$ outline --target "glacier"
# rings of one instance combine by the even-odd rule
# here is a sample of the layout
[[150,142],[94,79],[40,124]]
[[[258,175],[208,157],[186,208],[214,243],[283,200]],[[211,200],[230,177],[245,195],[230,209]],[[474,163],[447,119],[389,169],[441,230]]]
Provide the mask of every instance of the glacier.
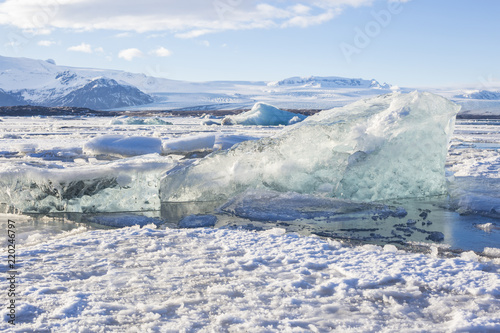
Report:
[[370,202],[398,198],[412,198],[446,194],[445,161],[457,113],[461,110],[460,106],[440,96],[425,92],[415,91],[407,94],[397,92],[353,103],[344,107],[323,111],[287,128],[273,137],[241,143],[227,151],[216,152],[184,168],[177,168],[165,176],[160,183],[161,202],[202,201],[225,200],[250,188],[284,192],[311,193],[352,200]]

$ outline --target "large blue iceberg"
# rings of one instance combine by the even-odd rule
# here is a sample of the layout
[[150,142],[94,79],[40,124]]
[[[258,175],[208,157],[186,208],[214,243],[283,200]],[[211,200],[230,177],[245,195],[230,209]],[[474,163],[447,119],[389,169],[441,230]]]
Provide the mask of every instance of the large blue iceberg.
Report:
[[171,172],[162,179],[160,187],[161,201],[205,201],[227,199],[250,188],[285,192],[312,193],[359,201],[376,201],[397,198],[410,198],[437,195],[446,193],[445,163],[450,139],[454,129],[455,118],[461,107],[444,98],[430,93],[416,91],[408,94],[394,93],[356,102],[347,106],[321,112],[299,123],[289,127],[276,136],[255,141],[244,142],[229,150],[214,153],[188,167]]

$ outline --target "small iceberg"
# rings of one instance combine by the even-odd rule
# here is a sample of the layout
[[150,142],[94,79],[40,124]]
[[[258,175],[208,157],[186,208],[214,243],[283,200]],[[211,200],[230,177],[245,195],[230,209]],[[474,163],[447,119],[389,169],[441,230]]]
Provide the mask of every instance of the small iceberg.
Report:
[[222,125],[252,125],[267,126],[290,125],[304,120],[306,116],[282,110],[268,104],[259,102],[254,105],[251,110],[237,115],[226,116],[222,121]]
[[397,92],[353,103],[344,107],[321,112],[285,129],[274,137],[243,142],[229,150],[214,153],[194,164],[170,173],[162,179],[160,189],[161,201],[199,201],[224,200],[250,189],[263,189],[281,192],[295,192],[305,194],[319,194],[344,199],[367,202],[400,198],[412,198],[439,195],[446,193],[445,163],[450,139],[454,129],[456,114],[460,111],[460,106],[440,96],[429,93],[415,92],[407,94]]

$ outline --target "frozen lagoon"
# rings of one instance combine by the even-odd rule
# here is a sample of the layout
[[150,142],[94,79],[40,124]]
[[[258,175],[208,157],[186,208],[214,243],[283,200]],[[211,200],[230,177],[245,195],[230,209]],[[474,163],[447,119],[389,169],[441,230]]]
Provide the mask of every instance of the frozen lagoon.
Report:
[[[420,243],[439,242],[457,249],[478,251],[500,243],[497,220],[500,209],[498,166],[499,125],[497,121],[458,121],[447,157],[440,147],[428,149],[428,159],[422,155],[419,160],[408,151],[416,145],[412,136],[394,139],[398,146],[379,149],[385,145],[377,136],[406,114],[404,100],[402,109],[380,116],[377,110],[386,101],[382,99],[373,104],[374,119],[367,118],[366,125],[357,125],[349,130],[344,123],[339,129],[351,133],[347,139],[339,142],[311,120],[299,124],[299,142],[309,142],[298,147],[287,126],[206,126],[203,119],[167,117],[150,119],[130,118],[5,118],[2,126],[0,182],[5,190],[0,195],[3,212],[17,211],[65,216],[72,212],[70,219],[115,227],[151,223],[136,216],[146,214],[155,219],[154,223],[175,226],[186,216],[196,214],[207,215],[216,227],[269,228],[280,226],[290,231],[379,244],[389,243],[404,246]],[[243,159],[234,157],[224,160],[228,148],[237,142],[270,137],[282,146],[270,147],[268,155],[254,156],[250,154],[254,146],[252,142],[241,149],[246,163],[260,163],[264,160],[263,168],[283,171],[259,177],[239,164],[240,171],[232,165]],[[366,176],[362,181],[370,191],[353,190],[363,170],[358,168],[366,161],[378,167],[364,174],[385,172],[386,178],[393,174],[400,174],[399,184],[372,186],[373,180]],[[391,199],[392,188],[408,188],[406,196],[410,196],[427,181],[430,185],[423,188],[433,189],[435,195],[414,199]],[[168,198],[168,189],[158,196],[165,171],[168,179],[180,178],[181,191],[173,190],[175,194],[186,193],[193,197]],[[335,187],[366,200],[351,202],[349,197],[329,198],[324,196]],[[435,132],[432,117],[426,114],[419,131],[431,137]],[[439,142],[434,138],[427,142],[421,137],[416,154],[421,155],[426,148],[437,144],[446,145],[446,138]],[[347,165],[348,173],[342,175],[325,172],[331,167],[330,160]],[[180,171],[193,169],[198,170],[189,190],[185,190],[190,181],[176,175]],[[386,161],[394,149],[401,152],[395,158],[413,160],[397,166]],[[227,193],[235,190],[225,185],[238,183],[241,189],[231,198],[221,198],[216,192]],[[246,182],[258,190],[261,179],[266,188],[247,193],[242,185]],[[321,116],[323,121],[335,124],[336,116]],[[314,151],[319,149],[325,152],[323,160],[314,157]],[[204,155],[218,150],[215,158],[201,159]],[[367,130],[373,139],[354,135]],[[446,116],[440,126],[444,132],[448,122]],[[429,164],[436,154],[441,154],[436,164]],[[310,188],[317,194],[297,194]],[[281,161],[278,157],[288,153],[286,148],[293,153]],[[446,163],[448,184],[441,169]],[[202,191],[210,192],[210,196],[196,197]],[[228,183],[227,178],[231,173],[235,179]],[[413,117],[406,126],[414,127]],[[313,137],[307,138],[309,127]],[[221,166],[210,166],[211,161]]]
[[[19,245],[21,297],[18,331],[97,331],[104,326],[109,331],[215,330],[296,331],[303,332],[332,330],[343,331],[495,331],[499,329],[499,235],[497,209],[500,129],[495,121],[458,121],[447,157],[447,170],[456,174],[449,191],[453,197],[436,197],[414,201],[396,200],[348,205],[340,201],[333,212],[331,199],[306,197],[295,194],[247,193],[228,202],[184,203],[163,203],[160,211],[145,207],[142,212],[127,212],[124,205],[116,213],[51,213],[54,217],[11,215],[1,217],[18,220],[20,227]],[[2,124],[2,166],[4,172],[29,169],[44,172],[58,170],[71,176],[80,173],[101,174],[115,172],[124,188],[135,182],[152,181],[130,177],[132,171],[154,175],[159,171],[158,166],[192,162],[179,156],[155,154],[136,157],[85,155],[82,146],[97,135],[124,134],[166,139],[196,135],[207,138],[213,134],[270,137],[284,127],[200,126],[200,119],[164,118],[174,125],[113,124],[108,120],[93,118],[63,118],[4,118]],[[215,229],[173,229],[186,215],[217,216]],[[414,248],[423,253],[398,251],[392,244],[402,246],[400,237],[382,239],[393,235],[392,231],[405,238],[406,248]],[[444,240],[435,242],[427,239],[428,232],[443,232]],[[135,223],[144,227],[96,230],[104,227],[130,226]],[[202,150],[188,154],[192,159],[208,153]],[[354,246],[330,239],[352,240]],[[245,198],[253,198],[254,206],[244,203]],[[316,232],[327,239],[311,237]],[[456,254],[447,247],[463,250]]]

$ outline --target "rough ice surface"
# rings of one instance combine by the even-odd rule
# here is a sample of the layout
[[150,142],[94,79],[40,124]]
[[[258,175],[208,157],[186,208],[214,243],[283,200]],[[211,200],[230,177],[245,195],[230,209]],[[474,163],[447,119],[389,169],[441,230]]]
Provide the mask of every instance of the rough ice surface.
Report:
[[449,142],[454,129],[455,117],[461,107],[444,98],[430,93],[420,93],[416,91],[408,94],[394,93],[356,102],[347,106],[322,112],[286,129],[273,137],[255,141],[243,142],[231,150],[213,154],[185,169],[179,170],[164,177],[161,186],[162,201],[187,201],[225,199],[250,188],[263,188],[282,192],[291,191],[301,193],[326,193],[334,197],[363,201],[373,201],[396,198],[424,197],[446,193],[445,164]]
[[93,138],[84,144],[83,151],[88,154],[97,155],[101,154],[105,155],[126,156],[134,156],[155,153],[161,153],[162,147],[161,139],[158,138],[139,136],[109,135],[104,135]]
[[[477,255],[470,254],[461,258],[445,258],[400,251],[393,245],[348,247],[338,242],[283,233],[281,229],[262,232],[221,229],[173,229],[159,230],[151,226],[69,233],[32,246],[23,245],[16,253],[16,259],[22,263],[16,306],[16,325],[12,326],[5,319],[8,311],[3,308],[0,331],[21,332],[361,332],[498,332],[500,328],[500,277],[497,264],[479,261]],[[0,286],[8,290],[8,281],[2,278]],[[2,262],[7,262],[7,252],[0,254]]]
[[4,189],[0,194],[0,202],[5,203],[0,209],[4,212],[20,211],[25,213],[76,212],[111,212],[156,210],[160,205],[159,191],[160,175],[167,169],[172,167],[176,164],[167,157],[151,154],[104,163],[86,164],[63,169],[55,168],[41,168],[30,165],[19,167],[4,168],[0,173],[0,185]]
[[289,125],[304,120],[306,116],[282,110],[279,109],[271,105],[260,102],[254,105],[251,110],[237,115],[226,116],[221,123],[224,125],[232,125],[236,124],[243,125],[259,125],[266,126]]

